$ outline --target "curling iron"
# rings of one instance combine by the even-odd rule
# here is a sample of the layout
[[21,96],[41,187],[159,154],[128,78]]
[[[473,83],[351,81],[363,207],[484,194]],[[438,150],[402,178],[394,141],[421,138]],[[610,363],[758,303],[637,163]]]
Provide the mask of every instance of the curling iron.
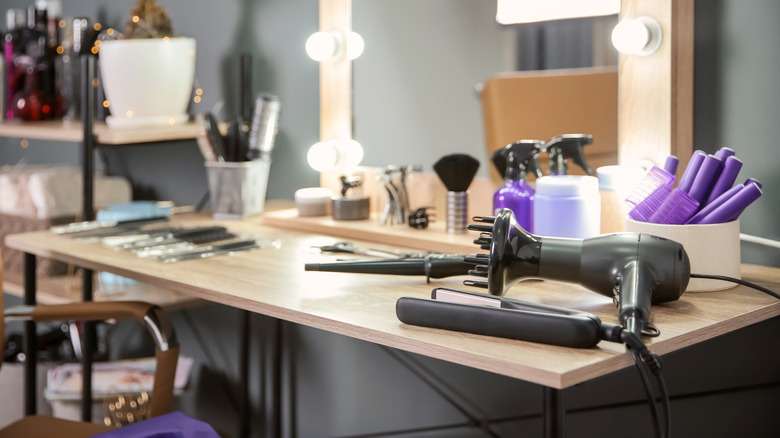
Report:
[[432,278],[442,278],[461,275],[468,275],[474,268],[476,264],[465,261],[465,256],[441,254],[430,254],[423,257],[406,258],[389,260],[373,260],[330,263],[305,263],[305,271],[312,271],[341,272],[372,274],[408,275],[425,275],[428,281]]
[[590,290],[613,299],[618,306],[619,319],[624,328],[638,336],[646,329],[658,330],[649,324],[650,305],[678,300],[687,287],[690,276],[690,261],[682,245],[667,239],[640,233],[620,233],[603,235],[586,239],[569,239],[537,236],[529,233],[517,225],[511,210],[502,208],[495,217],[475,217],[475,221],[483,223],[467,226],[470,230],[483,232],[475,242],[490,253],[468,257],[464,260],[477,265],[469,274],[487,278],[487,282],[481,281],[466,281],[467,285],[487,288],[492,295],[503,296],[508,288],[521,279],[535,277],[577,283]]

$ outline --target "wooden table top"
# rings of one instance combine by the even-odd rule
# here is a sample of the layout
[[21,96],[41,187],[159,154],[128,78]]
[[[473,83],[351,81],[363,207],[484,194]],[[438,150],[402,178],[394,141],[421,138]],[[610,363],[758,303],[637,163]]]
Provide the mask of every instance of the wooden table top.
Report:
[[[166,264],[107,248],[97,242],[81,242],[44,231],[11,235],[6,238],[7,246],[29,253],[120,275],[193,296],[292,322],[556,388],[565,388],[634,364],[622,345],[603,342],[591,349],[573,349],[401,324],[395,314],[395,302],[402,296],[429,298],[432,287],[442,286],[469,289],[461,284],[466,277],[452,277],[426,283],[423,277],[317,272],[304,272],[304,263],[333,261],[339,256],[321,253],[316,247],[345,239],[262,225],[262,219],[218,222],[202,217],[176,219],[189,225],[222,224],[232,231],[255,235],[264,243],[260,249],[224,256]],[[686,293],[679,301],[652,307],[651,320],[661,331],[660,337],[645,340],[653,353],[664,354],[715,337],[780,314],[780,301],[743,285],[723,291]],[[508,297],[591,312],[606,322],[617,323],[617,313],[611,300],[576,285],[547,281],[532,281],[516,284],[507,293]],[[780,292],[780,269],[743,265],[743,278]],[[355,244],[367,248],[388,248],[380,244],[351,239]]]

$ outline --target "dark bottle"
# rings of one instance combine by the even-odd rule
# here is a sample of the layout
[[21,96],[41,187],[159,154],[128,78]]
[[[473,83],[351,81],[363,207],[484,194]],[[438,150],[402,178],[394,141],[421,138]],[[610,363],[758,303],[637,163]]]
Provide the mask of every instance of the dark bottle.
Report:
[[[42,35],[38,41],[29,43],[24,63],[25,71],[24,89],[16,94],[13,100],[13,108],[15,116],[26,121],[33,121],[50,120],[61,116],[63,111],[62,99],[59,94],[55,92],[52,76],[53,68],[53,58],[48,54],[46,37]],[[22,59],[21,55],[16,59]]]
[[5,99],[5,118],[12,119],[14,115],[13,106],[13,98],[17,92],[23,88],[22,79],[24,77],[23,72],[17,72],[14,61],[16,55],[21,49],[21,44],[22,34],[26,28],[25,23],[25,14],[24,10],[16,9],[9,9],[6,14],[7,30],[3,40],[5,71],[5,87],[4,91]]

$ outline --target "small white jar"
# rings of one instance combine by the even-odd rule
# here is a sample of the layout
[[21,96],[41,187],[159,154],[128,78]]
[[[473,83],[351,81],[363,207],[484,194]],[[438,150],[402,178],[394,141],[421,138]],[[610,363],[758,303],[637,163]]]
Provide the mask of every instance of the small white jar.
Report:
[[571,238],[589,238],[600,234],[601,200],[598,179],[592,176],[564,175],[543,176],[536,180],[536,193],[534,203],[534,234],[541,236]]

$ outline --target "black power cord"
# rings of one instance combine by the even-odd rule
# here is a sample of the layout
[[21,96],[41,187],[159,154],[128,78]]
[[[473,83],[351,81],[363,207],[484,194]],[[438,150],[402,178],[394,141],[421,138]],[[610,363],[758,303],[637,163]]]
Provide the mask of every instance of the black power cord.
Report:
[[[660,357],[650,351],[637,335],[621,327],[604,324],[602,337],[606,340],[625,343],[634,360],[643,383],[650,407],[655,434],[658,438],[668,438],[671,434],[671,409],[667,386],[662,373],[662,365]],[[713,279],[731,282],[758,290],[780,300],[780,294],[748,281],[726,276],[703,274],[690,274],[691,278]],[[656,388],[652,386],[651,377],[655,378]],[[663,416],[659,415],[659,402],[663,411]]]
[[726,281],[731,282],[749,287],[760,291],[776,298],[780,300],[780,294],[779,294],[759,285],[741,279],[725,276],[706,274],[691,274],[690,277],[693,278],[712,279]]

